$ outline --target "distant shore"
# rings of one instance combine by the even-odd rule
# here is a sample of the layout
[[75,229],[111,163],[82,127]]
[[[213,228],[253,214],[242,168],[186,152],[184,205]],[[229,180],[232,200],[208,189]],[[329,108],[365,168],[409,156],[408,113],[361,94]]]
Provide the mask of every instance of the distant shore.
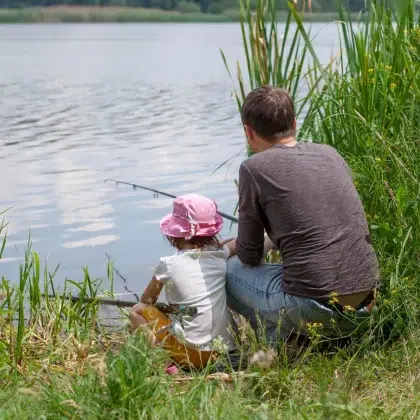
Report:
[[[55,6],[53,7],[21,8],[17,9],[0,9],[0,24],[12,23],[104,23],[108,22],[123,23],[148,22],[215,22],[238,22],[240,18],[239,10],[235,9],[227,10],[219,14],[199,13],[184,13],[175,10],[171,11],[166,11],[158,9],[153,9],[122,7],[95,7],[73,6]],[[305,16],[305,21],[312,22],[328,22],[338,18],[337,14],[333,13],[307,13]],[[279,12],[278,17],[278,21],[285,21],[287,15]]]

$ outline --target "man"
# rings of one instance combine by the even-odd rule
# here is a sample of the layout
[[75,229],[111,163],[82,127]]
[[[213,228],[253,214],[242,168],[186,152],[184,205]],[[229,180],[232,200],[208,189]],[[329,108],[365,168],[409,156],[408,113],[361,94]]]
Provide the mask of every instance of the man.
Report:
[[[242,119],[249,147],[255,154],[241,164],[239,175],[239,214],[238,237],[227,245],[238,255],[229,260],[227,278],[228,305],[235,311],[248,318],[254,328],[258,325],[258,316],[265,326],[269,340],[285,339],[292,333],[307,334],[310,329],[322,327],[321,333],[330,336],[348,333],[356,328],[359,320],[367,317],[374,302],[374,292],[378,285],[378,263],[371,243],[363,206],[353,183],[351,172],[343,158],[329,145],[295,141],[296,123],[293,102],[286,91],[273,87],[266,86],[255,89],[246,97],[242,108]],[[274,247],[280,250],[283,264],[263,264],[262,260],[265,252]]]

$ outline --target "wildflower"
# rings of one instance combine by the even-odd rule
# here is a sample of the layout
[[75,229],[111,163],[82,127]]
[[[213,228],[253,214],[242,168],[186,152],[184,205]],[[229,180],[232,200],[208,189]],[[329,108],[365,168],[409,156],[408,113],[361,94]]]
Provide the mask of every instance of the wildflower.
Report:
[[212,346],[216,352],[220,353],[221,354],[226,354],[229,350],[229,348],[227,344],[226,344],[221,336],[219,336],[212,340]]
[[394,89],[395,89],[397,85],[395,83],[391,83],[390,87],[392,91]]
[[385,69],[388,70],[392,70],[392,66],[385,66]]
[[344,310],[347,312],[356,312],[356,309],[353,307],[349,305],[345,305],[347,306],[344,306]]
[[306,324],[306,328],[308,332],[313,338],[317,338],[321,337],[321,336],[320,332],[323,327],[323,324],[314,322],[315,323],[308,323]]
[[334,304],[338,303],[338,294],[336,292],[332,292],[330,296],[329,304],[330,302],[330,304]]
[[375,160],[376,162],[381,163],[382,161],[380,157],[376,157]]
[[372,74],[373,72],[374,74],[374,68],[369,68],[368,71],[368,73]]

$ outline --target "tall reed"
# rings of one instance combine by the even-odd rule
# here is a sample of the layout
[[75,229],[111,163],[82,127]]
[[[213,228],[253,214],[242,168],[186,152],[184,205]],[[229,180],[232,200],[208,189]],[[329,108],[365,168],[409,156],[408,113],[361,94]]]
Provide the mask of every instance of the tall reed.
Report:
[[[300,138],[327,143],[339,150],[351,165],[357,187],[364,204],[374,245],[380,259],[382,271],[382,292],[384,299],[384,313],[394,317],[394,321],[403,329],[412,322],[417,323],[420,293],[419,262],[420,258],[420,86],[420,27],[413,0],[396,1],[394,10],[384,2],[372,1],[361,23],[354,25],[349,16],[341,8],[339,28],[342,53],[331,71],[322,71],[322,89],[315,91],[311,99],[311,105],[300,132]],[[317,66],[321,63],[299,16],[295,15],[299,29]]]
[[[241,31],[247,67],[246,77],[238,65],[235,96],[239,109],[247,92],[265,83],[288,89],[297,104],[296,111],[301,125],[298,135],[300,140],[327,143],[334,147],[346,158],[352,169],[356,185],[365,207],[373,243],[379,257],[382,275],[380,325],[391,319],[396,330],[404,330],[409,325],[419,324],[418,312],[420,297],[420,145],[419,141],[420,119],[420,28],[414,0],[402,0],[394,3],[393,9],[388,2],[373,0],[358,22],[337,3],[341,20],[337,22],[340,39],[340,55],[326,65],[322,64],[310,34],[293,2],[289,2],[290,15],[281,41],[279,37],[271,0],[258,0],[255,15],[251,10],[249,3],[241,2]],[[308,84],[307,95],[299,99],[297,86]],[[296,25],[297,30],[291,34],[291,24]]]
[[[3,277],[0,286],[0,352],[12,371],[17,373],[21,370],[25,360],[25,343],[48,343],[49,348],[57,350],[63,342],[63,337],[71,337],[78,347],[84,342],[90,342],[93,334],[103,333],[98,320],[99,303],[96,298],[101,290],[101,280],[91,280],[87,267],[84,271],[84,279],[80,282],[69,280],[65,280],[63,290],[56,290],[54,279],[58,267],[52,273],[45,267],[43,283],[43,289],[41,289],[41,272],[39,255],[31,249],[30,240],[25,256],[19,268],[19,279],[17,284]],[[0,248],[0,259],[6,244],[5,222],[0,225],[0,237],[3,237]],[[75,294],[80,298],[74,302],[69,298]]]
[[[288,12],[283,32],[280,34],[277,21],[276,0],[257,0],[253,9],[249,0],[240,0],[240,26],[242,38],[243,51],[246,62],[246,76],[238,60],[236,67],[237,85],[234,90],[234,94],[237,105],[240,111],[248,89],[252,90],[259,86],[270,84],[287,89],[297,105],[296,113],[298,117],[306,107],[316,83],[309,85],[307,77],[314,75],[314,69],[306,69],[308,48],[301,33],[294,28],[293,15],[291,11]],[[221,50],[222,59],[230,77],[233,83],[232,73],[223,50]],[[248,155],[252,155],[252,151],[248,149]],[[312,82],[317,80],[317,74]],[[295,13],[297,12],[293,5]]]

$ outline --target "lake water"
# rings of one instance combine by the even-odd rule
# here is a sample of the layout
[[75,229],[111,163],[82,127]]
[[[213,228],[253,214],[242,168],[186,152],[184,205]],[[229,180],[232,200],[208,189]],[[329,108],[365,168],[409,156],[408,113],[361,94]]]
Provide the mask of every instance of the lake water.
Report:
[[[216,200],[221,210],[233,214],[237,196],[234,182],[240,162],[245,156],[244,137],[236,105],[231,95],[232,85],[220,58],[219,47],[224,50],[232,67],[242,56],[239,24],[84,24],[80,25],[0,25],[0,211],[10,207],[5,216],[9,223],[7,246],[0,264],[0,274],[12,280],[18,279],[19,261],[24,255],[30,233],[34,249],[52,270],[60,262],[56,281],[58,285],[66,278],[78,280],[83,277],[82,267],[87,265],[92,276],[106,278],[107,252],[132,289],[140,292],[150,279],[154,265],[159,257],[172,252],[159,231],[159,219],[171,210],[172,200],[143,191],[133,191],[128,187],[105,184],[104,179],[108,177],[146,185],[175,194],[200,193]],[[333,24],[314,24],[312,33],[316,35],[316,47],[325,63],[337,50],[337,27]],[[236,155],[232,164],[212,173],[223,162]],[[235,227],[230,233],[230,223],[226,222],[223,235],[235,234]],[[122,282],[116,277],[116,292],[124,292]]]

